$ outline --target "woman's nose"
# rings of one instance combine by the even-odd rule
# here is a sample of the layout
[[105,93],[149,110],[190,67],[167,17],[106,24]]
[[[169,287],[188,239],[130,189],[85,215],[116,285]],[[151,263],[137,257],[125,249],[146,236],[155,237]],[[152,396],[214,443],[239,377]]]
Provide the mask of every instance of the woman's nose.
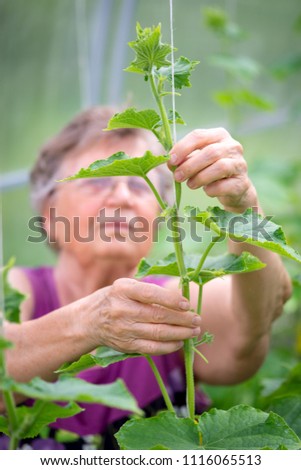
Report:
[[111,201],[111,200],[125,203],[130,203],[132,199],[131,191],[130,190],[127,181],[116,181],[111,189],[108,199]]

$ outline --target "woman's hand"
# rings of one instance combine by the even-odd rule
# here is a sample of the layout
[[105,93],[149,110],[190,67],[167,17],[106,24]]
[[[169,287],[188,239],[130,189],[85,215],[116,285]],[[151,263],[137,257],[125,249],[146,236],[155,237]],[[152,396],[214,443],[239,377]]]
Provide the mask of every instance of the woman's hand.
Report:
[[211,197],[217,197],[227,211],[242,212],[249,207],[253,207],[258,205],[256,191],[247,174],[247,164],[243,156],[243,149],[241,144],[232,138],[230,134],[223,128],[218,128],[214,129],[198,129],[193,131],[176,143],[170,152],[171,156],[169,163],[170,168],[176,167],[174,174],[175,181],[182,182],[187,181],[187,185],[192,189],[197,189],[202,187],[207,195]]
[[182,348],[183,340],[200,335],[200,326],[201,320],[199,316],[189,310],[189,304],[179,291],[178,293],[157,285],[138,281],[133,279],[122,278],[115,281],[112,286],[99,290],[90,296],[97,311],[97,315],[93,322],[93,342],[97,345],[102,344],[127,353],[141,353],[153,355],[158,355],[172,352]]

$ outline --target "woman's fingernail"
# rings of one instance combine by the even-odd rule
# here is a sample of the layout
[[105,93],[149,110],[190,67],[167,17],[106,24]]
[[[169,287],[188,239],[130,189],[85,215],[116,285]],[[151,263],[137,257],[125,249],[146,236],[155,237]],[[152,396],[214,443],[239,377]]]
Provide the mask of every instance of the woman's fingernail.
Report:
[[189,180],[187,183],[187,186],[191,189],[195,189],[197,188],[197,184],[196,183]]
[[189,302],[185,301],[181,301],[179,304],[179,307],[184,310],[189,310],[190,306]]
[[171,160],[169,160],[172,165],[176,165],[177,163],[177,155],[175,154],[171,154],[170,159]]
[[202,323],[201,317],[198,315],[194,317],[192,321],[192,324],[195,326],[201,326],[201,321]]
[[199,336],[201,332],[200,328],[194,328],[193,331],[193,336]]
[[179,171],[177,170],[174,174],[175,179],[178,181],[183,181],[185,178],[184,174],[180,169]]

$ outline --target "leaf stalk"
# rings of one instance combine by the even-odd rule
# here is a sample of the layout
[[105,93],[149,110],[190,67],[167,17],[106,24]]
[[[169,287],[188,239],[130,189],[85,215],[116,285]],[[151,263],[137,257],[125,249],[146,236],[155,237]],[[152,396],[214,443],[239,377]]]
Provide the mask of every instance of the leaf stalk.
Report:
[[171,401],[164,383],[160,373],[154,361],[149,355],[145,355],[146,358],[153,372],[158,384],[168,410],[174,413],[175,413],[175,411]]

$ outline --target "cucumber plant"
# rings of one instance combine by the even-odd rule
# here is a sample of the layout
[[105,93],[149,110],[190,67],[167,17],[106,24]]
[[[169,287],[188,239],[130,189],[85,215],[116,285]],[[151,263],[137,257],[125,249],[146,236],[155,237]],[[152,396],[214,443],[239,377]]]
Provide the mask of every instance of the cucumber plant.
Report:
[[[5,337],[1,317],[0,344],[0,389],[6,409],[6,415],[0,415],[0,431],[9,437],[9,449],[16,449],[22,439],[37,436],[44,427],[58,418],[72,416],[82,411],[75,401],[97,403],[128,410],[136,415],[136,419],[129,421],[115,434],[121,449],[221,449],[300,448],[300,439],[283,419],[272,411],[265,412],[243,405],[236,406],[227,411],[214,409],[199,416],[195,415],[193,364],[195,354],[201,354],[198,346],[212,341],[212,335],[206,331],[200,340],[190,339],[185,341],[184,350],[187,390],[187,418],[177,417],[158,369],[150,356],[145,356],[159,384],[167,409],[151,419],[137,418],[141,413],[134,398],[120,380],[112,384],[96,386],[72,376],[83,370],[98,365],[103,367],[141,354],[124,354],[106,347],[99,347],[95,354],[85,354],[75,363],[63,365],[59,371],[62,375],[56,383],[49,383],[37,377],[27,383],[18,383],[8,375],[5,351],[13,346]],[[179,124],[183,124],[182,118],[175,110],[167,111],[163,99],[172,93],[168,88],[174,79],[175,89],[190,87],[190,74],[198,63],[181,56],[172,67],[168,57],[171,52],[171,46],[161,42],[161,26],[143,29],[137,24],[137,39],[129,44],[137,56],[126,71],[141,74],[150,87],[158,109],[138,110],[131,108],[115,115],[108,124],[108,130],[127,127],[143,128],[152,132],[164,147],[166,154],[157,157],[148,151],[141,157],[131,158],[122,152],[113,155],[105,160],[99,160],[68,179],[111,176],[133,175],[142,177],[151,188],[166,220],[173,218],[173,252],[165,258],[154,263],[144,259],[138,265],[137,278],[153,274],[179,277],[183,295],[189,299],[189,285],[194,281],[199,287],[198,314],[201,314],[202,289],[205,283],[216,277],[229,274],[250,272],[265,267],[261,261],[246,251],[239,256],[228,254],[212,257],[208,255],[219,240],[226,237],[239,241],[243,240],[301,262],[301,256],[287,245],[282,229],[270,221],[264,226],[269,235],[268,240],[251,230],[254,219],[259,225],[263,218],[249,209],[243,215],[247,223],[243,229],[229,223],[235,215],[216,207],[210,207],[205,210],[191,207],[184,209],[184,213],[212,230],[215,235],[200,255],[185,255],[180,235],[181,183],[174,182],[175,203],[169,207],[147,175],[151,169],[167,163],[169,159],[168,153],[173,145],[170,125],[174,120]],[[4,300],[0,306],[6,322],[20,322],[20,304],[25,298],[10,286],[6,279],[11,263],[2,269]],[[16,406],[14,392],[36,399],[34,406]],[[54,401],[67,402],[66,406],[58,405]]]
[[208,64],[223,72],[225,88],[214,92],[213,97],[214,101],[220,106],[228,111],[228,117],[229,123],[234,129],[242,120],[242,110],[246,107],[251,107],[260,111],[273,111],[274,105],[270,100],[254,91],[254,84],[259,77],[265,72],[264,66],[245,54],[242,56],[236,53],[237,46],[248,37],[248,32],[242,29],[238,24],[234,23],[222,8],[212,7],[207,7],[202,10],[205,25],[213,34],[218,41],[219,47],[219,53],[213,54],[208,58]]
[[[189,300],[191,281],[200,286],[197,313],[201,316],[202,306],[202,291],[205,283],[219,276],[249,272],[263,268],[264,264],[259,259],[247,252],[237,255],[228,253],[214,257],[208,255],[219,240],[227,238],[238,241],[243,241],[267,249],[301,263],[301,256],[287,244],[282,228],[271,221],[265,221],[266,238],[253,227],[259,227],[263,220],[262,216],[249,208],[241,215],[245,218],[243,227],[231,224],[231,220],[238,215],[216,207],[208,207],[205,211],[195,207],[185,207],[184,214],[210,229],[214,234],[210,242],[202,248],[202,253],[185,255],[180,234],[181,224],[181,183],[174,182],[175,203],[169,206],[148,176],[148,172],[157,166],[167,164],[173,143],[171,125],[174,121],[179,124],[185,123],[175,109],[169,111],[165,105],[165,99],[174,92],[172,85],[178,90],[191,86],[190,76],[198,62],[181,56],[172,65],[168,57],[172,50],[170,45],[162,42],[160,25],[143,29],[138,22],[136,29],[137,39],[129,43],[136,56],[126,71],[142,75],[154,98],[156,109],[138,110],[132,107],[114,115],[106,126],[108,131],[121,128],[143,128],[153,133],[165,149],[165,155],[155,156],[149,151],[140,157],[132,158],[121,151],[104,160],[99,160],[64,180],[132,175],[142,177],[154,193],[166,221],[172,218],[173,252],[162,260],[151,262],[143,258],[139,264],[136,276],[140,278],[149,275],[166,275],[179,277],[183,295]],[[199,345],[213,341],[209,332],[205,332],[201,339],[189,339],[184,341],[184,356],[186,376],[187,418],[177,417],[162,379],[151,357],[144,355],[155,375],[168,409],[151,418],[130,420],[121,427],[116,436],[121,449],[221,449],[300,448],[300,439],[280,416],[272,412],[267,413],[244,405],[234,407],[227,411],[214,409],[199,416],[195,415],[193,363],[195,354],[200,354]],[[121,353],[101,346],[95,353],[82,356],[77,362],[63,365],[61,372],[73,374],[96,365],[104,367],[116,362],[142,355]]]
[[[130,393],[121,379],[111,384],[99,385],[91,384],[81,379],[70,376],[61,376],[57,382],[49,383],[37,377],[26,383],[20,383],[12,379],[8,374],[5,351],[15,346],[5,338],[4,322],[20,323],[20,305],[25,296],[10,286],[7,279],[8,272],[14,262],[10,261],[2,270],[3,297],[0,304],[0,393],[6,409],[6,414],[0,415],[0,433],[9,436],[9,449],[13,450],[18,448],[21,440],[38,436],[45,426],[55,421],[59,418],[65,418],[73,416],[79,413],[84,409],[75,402],[98,403],[115,408],[128,410],[137,415],[142,414],[134,397]],[[24,404],[17,406],[13,393],[21,394],[29,398],[35,398],[34,406]],[[66,405],[58,404],[54,402],[66,402]]]

